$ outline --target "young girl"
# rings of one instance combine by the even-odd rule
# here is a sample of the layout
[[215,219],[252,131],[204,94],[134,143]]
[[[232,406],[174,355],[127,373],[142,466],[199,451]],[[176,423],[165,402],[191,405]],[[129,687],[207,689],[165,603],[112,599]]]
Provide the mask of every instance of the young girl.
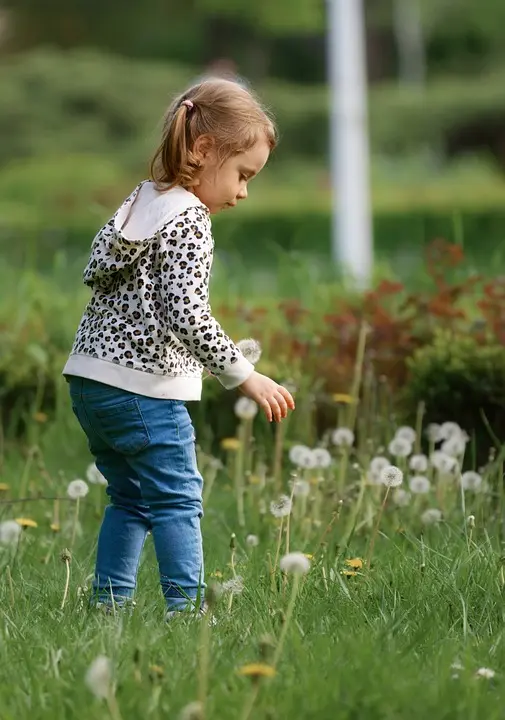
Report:
[[251,93],[239,84],[221,79],[209,79],[191,88],[173,102],[166,115],[162,139],[151,165],[151,180],[142,181],[95,238],[83,280],[94,291],[82,317],[70,355],[63,372],[69,384],[73,410],[88,439],[97,466],[107,480],[110,502],[105,511],[98,541],[93,603],[122,604],[133,596],[141,551],[148,531],[153,535],[163,591],[169,612],[200,608],[205,586],[200,522],[202,515],[202,478],[196,466],[195,436],[185,402],[201,399],[202,367],[214,375],[226,389],[236,388],[259,404],[269,420],[281,421],[295,404],[288,390],[256,371],[212,316],[207,295],[214,246],[209,216],[248,198],[248,182],[261,171],[277,141],[274,124]]

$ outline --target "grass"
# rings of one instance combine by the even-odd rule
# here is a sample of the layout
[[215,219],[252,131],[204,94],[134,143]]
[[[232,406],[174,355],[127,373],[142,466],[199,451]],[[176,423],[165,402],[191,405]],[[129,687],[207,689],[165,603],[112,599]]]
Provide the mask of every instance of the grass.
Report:
[[[376,540],[374,558],[351,576],[344,575],[347,558],[366,558],[385,488],[367,483],[360,501],[360,474],[353,462],[366,469],[371,450],[365,442],[352,451],[343,494],[336,491],[343,456],[333,447],[334,465],[322,471],[299,470],[299,479],[324,476],[324,483],[312,481],[307,511],[295,495],[290,525],[290,549],[313,554],[311,569],[303,579],[274,678],[261,680],[251,717],[270,720],[290,717],[360,719],[501,718],[505,693],[502,670],[505,665],[501,515],[493,489],[499,466],[491,464],[483,471],[490,488],[478,494],[466,493],[463,508],[457,480],[443,478],[431,467],[432,490],[428,496],[415,496],[407,508],[388,502]],[[5,449],[1,480],[11,486],[0,498],[0,520],[28,515],[39,527],[24,529],[17,547],[0,547],[0,677],[5,691],[0,694],[0,718],[7,720],[28,716],[33,720],[109,717],[111,705],[94,698],[83,679],[94,658],[105,654],[112,662],[115,684],[112,718],[177,718],[183,707],[198,697],[202,622],[176,621],[166,625],[152,544],[148,542],[140,570],[136,609],[108,617],[82,604],[78,589],[89,585],[100,519],[105,500],[103,488],[94,484],[81,504],[81,530],[72,549],[70,589],[65,608],[61,610],[66,568],[59,555],[71,541],[75,504],[64,497],[68,481],[83,476],[91,459],[84,439],[64,399],[54,424],[32,423],[27,446],[40,449],[29,463],[27,449],[11,443]],[[245,527],[238,526],[232,472],[234,457],[230,454],[207,499],[203,523],[207,581],[232,578],[230,536],[236,532],[236,571],[244,578],[244,591],[234,597],[231,612],[227,595],[222,597],[215,610],[217,625],[210,627],[210,661],[205,717],[223,720],[243,717],[255,685],[236,671],[247,662],[270,662],[283,627],[292,579],[276,571],[273,585],[269,566],[279,538],[279,521],[268,512],[269,501],[278,494],[268,473],[265,486],[245,482]],[[427,506],[444,509],[443,522],[423,527],[419,516]],[[50,531],[54,502],[43,497],[60,495],[60,533]],[[478,678],[474,673],[483,666],[497,672],[493,679]],[[23,476],[27,481],[29,501],[18,501]],[[345,500],[338,519],[328,526],[340,498]],[[254,458],[246,448],[245,466],[258,471]],[[245,539],[252,532],[260,539],[257,547],[250,547]],[[287,461],[281,490],[290,493]],[[201,455],[203,478],[209,477],[208,457]],[[346,532],[355,517],[356,529],[345,547]],[[466,515],[475,514],[476,526],[470,535]],[[304,437],[291,437],[289,424],[285,448]],[[287,539],[282,534],[281,556]]]

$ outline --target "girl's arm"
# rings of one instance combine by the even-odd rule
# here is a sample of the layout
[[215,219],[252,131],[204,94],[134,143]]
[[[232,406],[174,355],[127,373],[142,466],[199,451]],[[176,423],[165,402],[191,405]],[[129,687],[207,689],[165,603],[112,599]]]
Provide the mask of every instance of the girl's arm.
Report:
[[232,340],[228,337],[212,314],[209,302],[209,283],[214,247],[209,217],[203,209],[196,207],[183,212],[160,236],[160,260],[162,275],[162,287],[166,313],[172,332],[188,349],[195,358],[211,373],[216,376],[226,389],[232,389],[242,384],[254,372],[254,367],[242,354]]

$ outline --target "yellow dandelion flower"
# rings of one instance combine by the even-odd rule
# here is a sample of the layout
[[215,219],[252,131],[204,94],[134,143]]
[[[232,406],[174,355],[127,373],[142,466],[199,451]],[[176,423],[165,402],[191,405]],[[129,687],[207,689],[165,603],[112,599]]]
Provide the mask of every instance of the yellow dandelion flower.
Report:
[[307,559],[312,560],[313,558],[313,554],[309,553],[304,553],[304,555]]
[[59,532],[61,528],[60,527],[59,523],[51,523],[50,528],[54,533]]
[[237,451],[240,447],[240,442],[237,438],[233,437],[225,438],[221,441],[221,446],[224,450],[231,451]]
[[347,559],[345,560],[345,564],[349,567],[353,569],[362,569],[363,565],[363,560],[360,558],[350,558],[352,559]]
[[29,527],[34,528],[38,527],[38,526],[37,522],[29,518],[25,518],[21,517],[22,518],[16,518],[15,520],[20,526],[24,528],[28,528]]
[[343,393],[335,393],[337,394],[333,394],[332,398],[335,403],[344,404],[351,404],[354,402],[354,398],[351,395]]
[[151,664],[150,666],[149,664],[149,671],[152,677],[161,678],[164,676],[164,671],[163,667],[160,666],[155,664]]
[[210,577],[222,578],[223,576],[222,572],[220,570],[216,570],[210,573]]
[[41,412],[35,412],[32,417],[37,422],[42,424],[47,422],[48,418],[48,414]]
[[238,670],[238,674],[254,678],[267,677],[273,677],[277,674],[275,668],[269,665],[262,663],[251,663],[243,666]]
[[341,573],[343,575],[346,577],[354,577],[358,575],[358,574],[356,571],[352,570],[342,570]]
[[254,485],[261,485],[263,481],[261,477],[257,475],[250,475],[248,479],[249,484]]
[[0,492],[5,492],[9,490],[10,488],[9,484],[5,483],[0,483]]

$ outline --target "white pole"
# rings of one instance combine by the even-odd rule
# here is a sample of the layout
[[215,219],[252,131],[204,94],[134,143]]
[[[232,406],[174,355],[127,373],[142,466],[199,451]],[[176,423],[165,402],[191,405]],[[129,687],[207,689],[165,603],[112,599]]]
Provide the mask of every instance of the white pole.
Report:
[[370,211],[369,182],[369,154],[367,108],[367,81],[364,30],[363,0],[328,0],[328,65],[331,96],[330,134],[332,190],[332,248],[334,261],[340,263],[344,271],[362,287],[369,285],[373,264],[373,247]]

